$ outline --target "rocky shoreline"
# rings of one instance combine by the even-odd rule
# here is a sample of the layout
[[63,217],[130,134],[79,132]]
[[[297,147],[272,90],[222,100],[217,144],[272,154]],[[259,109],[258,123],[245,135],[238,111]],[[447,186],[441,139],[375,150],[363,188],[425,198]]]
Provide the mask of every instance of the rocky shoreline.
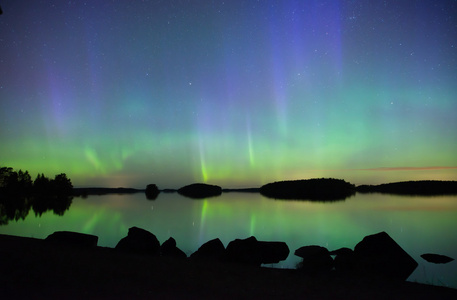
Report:
[[[352,276],[342,275],[337,272],[305,272],[299,269],[275,269],[260,267],[255,264],[216,259],[187,259],[181,255],[159,255],[95,246],[93,236],[89,236],[76,234],[76,241],[59,239],[58,235],[45,240],[4,235],[0,235],[1,253],[0,258],[2,273],[1,295],[7,298],[27,298],[32,296],[36,299],[61,297],[66,299],[87,298],[116,298],[198,299],[220,298],[225,299],[239,298],[290,299],[304,298],[311,299],[401,299],[407,298],[424,299],[457,299],[457,290],[448,288],[409,282],[384,276]],[[176,247],[176,243],[168,241],[168,251]],[[370,247],[368,242],[365,248]]]

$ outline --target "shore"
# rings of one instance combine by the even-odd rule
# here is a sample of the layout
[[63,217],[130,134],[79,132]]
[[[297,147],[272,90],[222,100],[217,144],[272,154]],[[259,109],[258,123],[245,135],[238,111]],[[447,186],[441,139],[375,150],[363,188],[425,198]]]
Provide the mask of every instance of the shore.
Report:
[[123,254],[111,248],[100,247],[90,248],[74,248],[63,245],[57,245],[39,239],[0,235],[1,295],[6,298],[22,299],[32,297],[36,299],[63,298],[67,299],[96,298],[122,299],[126,298],[183,299],[251,299],[255,298],[272,299],[410,299],[457,299],[457,289],[407,282],[391,282],[330,276],[314,278],[307,277],[298,270],[261,268],[217,262],[197,262],[186,259],[182,259]]

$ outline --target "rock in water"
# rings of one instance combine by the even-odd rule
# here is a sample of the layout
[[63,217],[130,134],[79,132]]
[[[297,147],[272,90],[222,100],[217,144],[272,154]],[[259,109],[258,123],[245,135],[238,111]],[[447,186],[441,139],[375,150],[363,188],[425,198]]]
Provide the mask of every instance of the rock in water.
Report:
[[257,239],[253,236],[245,239],[236,239],[232,241],[227,245],[226,252],[227,261],[240,263],[260,266],[261,262],[258,256],[257,245]]
[[225,248],[223,244],[219,238],[218,238],[211,240],[203,244],[196,252],[192,253],[190,257],[193,259],[213,259],[218,260],[222,258],[224,256],[225,252]]
[[176,246],[176,240],[172,237],[171,237],[161,245],[160,250],[162,256],[170,256],[180,258],[187,258],[187,255],[180,249]]
[[303,261],[300,263],[299,268],[307,273],[313,274],[318,273],[327,272],[331,270],[333,266],[333,260],[330,255],[330,253],[327,248],[315,245],[308,246],[304,246],[294,251],[295,255],[303,258]]
[[334,266],[336,271],[341,273],[347,273],[349,274],[353,272],[355,263],[354,252],[353,250],[349,248],[344,247],[339,249],[331,251],[329,255],[335,255],[334,262]]
[[57,231],[50,235],[44,240],[48,241],[63,244],[71,246],[86,247],[97,247],[98,237],[94,235],[80,233],[76,232],[64,231]]
[[422,254],[421,257],[425,260],[432,263],[439,264],[443,264],[448,263],[454,260],[453,258],[444,255],[425,253],[427,254]]
[[229,243],[226,249],[226,257],[228,261],[258,266],[262,264],[278,263],[280,261],[286,259],[290,251],[286,243],[280,242],[259,241],[253,236],[245,239],[235,239]]
[[382,232],[364,237],[363,240],[356,245],[354,251],[356,272],[363,276],[380,277],[388,279],[406,280],[419,264],[407,253],[385,232]]
[[290,252],[289,248],[285,242],[269,241],[258,241],[258,247],[260,258],[262,264],[267,264],[278,263],[283,260],[287,259]]
[[155,235],[150,232],[140,228],[135,227],[131,227],[129,230],[128,235],[119,241],[115,248],[115,249],[127,252],[142,254],[146,254],[159,255],[160,251],[160,244],[158,240]]

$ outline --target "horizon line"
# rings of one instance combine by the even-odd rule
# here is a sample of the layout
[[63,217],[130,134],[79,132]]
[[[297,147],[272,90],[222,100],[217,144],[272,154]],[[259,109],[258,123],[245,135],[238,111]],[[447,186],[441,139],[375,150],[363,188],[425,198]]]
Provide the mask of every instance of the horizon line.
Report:
[[351,170],[370,171],[408,171],[415,170],[413,171],[422,170],[440,170],[453,169],[457,169],[457,166],[429,166],[427,167],[380,167],[376,168],[356,169],[349,169]]

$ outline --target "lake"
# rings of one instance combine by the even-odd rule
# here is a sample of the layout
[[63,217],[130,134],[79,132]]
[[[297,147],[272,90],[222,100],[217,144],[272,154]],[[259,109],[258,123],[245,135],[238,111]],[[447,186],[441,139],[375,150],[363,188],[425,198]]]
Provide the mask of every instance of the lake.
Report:
[[416,197],[379,194],[358,194],[343,201],[331,202],[289,201],[268,199],[256,193],[229,192],[219,197],[197,200],[183,197],[176,193],[161,193],[156,200],[147,200],[143,193],[116,195],[90,196],[86,198],[75,197],[69,210],[62,216],[56,215],[49,211],[37,217],[31,209],[25,220],[11,221],[6,225],[0,226],[0,233],[27,237],[44,238],[56,231],[73,231],[97,235],[99,239],[98,246],[115,247],[118,241],[127,235],[128,228],[135,226],[145,229],[155,234],[161,243],[171,236],[176,239],[178,247],[189,255],[207,241],[219,237],[226,247],[232,239],[245,238],[254,235],[258,240],[287,242],[291,252],[287,260],[273,267],[294,268],[300,259],[292,254],[297,248],[307,245],[320,245],[332,250],[344,247],[352,248],[367,235],[385,231],[408,253],[420,264],[408,280],[457,288],[457,260],[447,264],[436,265],[426,262],[419,256],[424,253],[437,253],[457,258],[457,236],[454,230],[457,228],[457,196]]

